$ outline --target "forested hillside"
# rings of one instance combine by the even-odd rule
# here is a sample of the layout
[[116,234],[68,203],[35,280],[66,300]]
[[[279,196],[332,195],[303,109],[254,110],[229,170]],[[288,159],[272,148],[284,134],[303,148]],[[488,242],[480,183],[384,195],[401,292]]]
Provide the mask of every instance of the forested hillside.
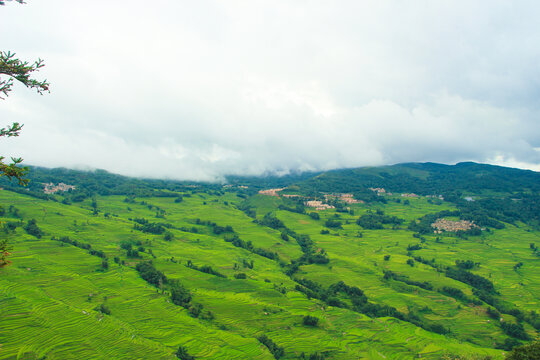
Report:
[[540,254],[539,207],[540,173],[469,163],[455,165],[411,164],[262,178],[232,177],[222,184],[135,179],[99,171],[85,172],[62,169],[31,168],[29,188],[21,188],[2,179],[0,195],[0,244],[5,244],[0,267],[0,359],[346,359],[442,359],[504,359],[513,348],[537,340],[540,327]]
[[367,187],[383,187],[392,191],[411,192],[425,195],[461,192],[481,193],[489,191],[505,193],[526,192],[540,192],[540,174],[532,171],[468,162],[449,165],[431,163],[410,163],[379,167],[369,167],[330,171],[311,178],[301,183],[305,189],[316,191],[352,192],[365,189]]

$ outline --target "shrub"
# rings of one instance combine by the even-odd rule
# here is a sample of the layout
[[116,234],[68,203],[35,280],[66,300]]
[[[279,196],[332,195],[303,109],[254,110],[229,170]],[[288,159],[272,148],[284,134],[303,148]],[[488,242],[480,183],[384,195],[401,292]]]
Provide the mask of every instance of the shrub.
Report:
[[227,277],[216,270],[214,270],[211,266],[207,265],[203,265],[203,266],[197,268],[196,266],[191,267],[202,272],[220,277],[225,278]]
[[535,342],[521,346],[515,347],[512,352],[507,358],[507,360],[529,360],[540,359],[540,341],[535,341]]
[[383,229],[383,224],[389,224],[398,225],[402,224],[405,220],[392,216],[384,215],[384,212],[378,210],[375,214],[369,212],[359,217],[357,221],[358,225],[365,229]]
[[487,315],[491,318],[495,320],[499,320],[501,316],[500,312],[493,308],[489,307],[487,309]]
[[319,318],[313,316],[307,315],[303,317],[303,324],[307,326],[317,327],[319,320]]
[[466,295],[464,294],[462,290],[456,288],[443,286],[440,291],[440,292],[448,296],[452,297],[456,299],[466,299]]
[[407,251],[413,251],[422,249],[421,245],[419,244],[409,244],[407,247]]
[[28,221],[28,223],[24,226],[24,230],[30,235],[34,236],[39,239],[40,238],[42,237],[43,233],[43,231],[37,226],[35,218]]
[[177,358],[181,359],[182,360],[193,360],[196,358],[188,354],[186,347],[180,346],[179,347],[175,354]]
[[495,348],[507,351],[510,351],[517,346],[521,345],[521,343],[517,340],[513,338],[506,338],[504,342],[502,343],[496,343]]
[[461,261],[463,260],[456,260],[455,263],[459,268],[467,270],[473,269],[477,264],[478,266],[477,262],[476,265],[473,261],[469,260]]
[[125,250],[131,250],[132,248],[132,243],[130,242],[123,241],[122,243],[121,241],[120,247]]
[[263,218],[262,220],[255,220],[255,222],[263,226],[266,226],[277,230],[286,228],[283,222],[270,213],[267,213]]
[[100,305],[99,308],[97,308],[98,311],[104,314],[109,315],[111,314],[111,312],[107,305],[103,303],[103,304]]
[[342,227],[342,223],[339,221],[330,219],[325,222],[325,226],[329,228],[336,228],[341,229]]
[[309,216],[313,219],[316,220],[320,220],[320,216],[319,214],[315,212],[311,212],[310,214],[309,212]]
[[197,303],[198,304],[193,304],[189,309],[190,316],[197,318],[201,315],[203,307],[202,305]]
[[186,307],[188,306],[191,300],[191,293],[180,284],[176,282],[171,285],[171,301],[176,305]]
[[273,354],[275,359],[280,359],[285,353],[283,347],[281,347],[276,344],[269,338],[265,335],[264,334],[258,337],[257,336],[257,340],[267,347],[272,354]]
[[458,268],[447,267],[446,272],[446,276],[455,280],[468,284],[473,287],[477,289],[482,290],[488,293],[496,293],[493,283],[489,280],[465,270]]
[[529,336],[528,335],[525,331],[522,324],[517,324],[506,322],[501,322],[501,327],[504,333],[515,338],[523,340],[529,340]]
[[141,262],[136,265],[136,269],[144,280],[151,284],[159,287],[160,283],[165,284],[167,280],[166,276],[161,272],[156,269],[151,262]]
[[133,258],[139,258],[141,257],[138,251],[136,250],[128,250],[126,253],[127,256]]

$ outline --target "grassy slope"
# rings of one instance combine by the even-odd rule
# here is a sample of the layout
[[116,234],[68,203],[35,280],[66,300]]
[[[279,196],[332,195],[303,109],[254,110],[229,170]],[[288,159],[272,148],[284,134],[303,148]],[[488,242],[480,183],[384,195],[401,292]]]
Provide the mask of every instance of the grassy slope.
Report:
[[[209,227],[195,225],[195,219],[210,220],[222,225],[231,225],[243,240],[251,240],[255,246],[276,251],[285,262],[302,254],[294,240],[284,242],[277,231],[256,225],[232,205],[243,200],[229,194],[224,196],[194,195],[177,204],[170,198],[143,199],[148,203],[166,210],[166,219],[156,219],[147,205],[125,203],[122,196],[97,198],[100,215],[92,216],[89,201],[69,206],[40,200],[0,190],[0,203],[6,208],[12,204],[21,210],[25,221],[34,217],[46,234],[40,241],[18,228],[9,238],[15,248],[11,257],[13,264],[0,270],[0,316],[5,320],[0,330],[0,359],[9,359],[26,354],[46,355],[51,359],[100,358],[105,359],[170,358],[180,343],[198,358],[227,359],[271,359],[273,355],[254,338],[263,332],[286,350],[286,358],[296,358],[300,352],[329,351],[329,358],[411,358],[422,352],[424,358],[439,358],[443,352],[501,354],[485,348],[504,338],[499,328],[488,320],[481,308],[471,307],[439,294],[414,287],[382,280],[382,269],[387,268],[415,279],[460,288],[470,295],[469,286],[438,275],[432,268],[418,263],[412,268],[406,264],[406,245],[418,242],[405,230],[362,231],[364,238],[355,237],[360,228],[353,222],[367,207],[356,206],[356,216],[342,215],[343,220],[351,220],[337,236],[319,234],[325,219],[335,213],[321,211],[321,221],[313,221],[309,216],[276,210],[279,218],[297,232],[309,234],[317,244],[326,249],[331,259],[330,264],[303,266],[301,275],[327,285],[340,280],[363,289],[372,300],[394,306],[403,311],[427,306],[433,311],[425,317],[439,321],[453,330],[454,337],[437,335],[392,318],[373,319],[344,309],[328,307],[293,290],[295,283],[284,275],[278,263],[233,246],[211,232]],[[455,244],[455,238],[444,238],[441,244],[428,237],[427,247],[416,253],[449,265],[456,259],[471,259],[483,263],[477,273],[489,276],[506,299],[527,310],[538,309],[539,277],[533,270],[537,261],[528,250],[528,243],[538,241],[538,234],[509,227],[480,239],[462,240]],[[166,296],[144,282],[132,267],[139,260],[127,259],[118,244],[127,240],[140,241],[155,254],[154,265],[170,277],[179,279],[194,295],[194,300],[216,315],[212,321],[191,318],[185,309],[171,304]],[[130,219],[137,216],[170,223],[177,227],[196,227],[201,231],[196,234],[173,230],[176,239],[167,243],[163,237],[134,231]],[[411,206],[391,203],[385,206],[386,213],[412,220],[426,213],[446,209],[446,205],[431,205],[422,200],[411,200]],[[110,270],[101,271],[101,259],[73,246],[50,240],[51,236],[69,236],[106,252],[110,260]],[[226,280],[185,267],[187,259],[198,265],[209,265],[228,276]],[[274,198],[255,197],[259,217],[276,208],[279,202]],[[242,269],[249,277],[245,280],[234,280],[234,262],[240,265],[243,259],[254,261],[254,269]],[[302,317],[309,313],[322,319],[318,329],[301,325]],[[104,316],[92,309],[105,302],[111,310],[111,316]],[[126,267],[112,263],[114,255],[125,259]],[[511,268],[519,260],[525,265],[515,273]],[[276,291],[274,285],[287,287],[286,295]],[[391,254],[390,262],[382,261],[385,254]],[[116,215],[105,219],[105,212]],[[180,263],[170,262],[172,256]]]

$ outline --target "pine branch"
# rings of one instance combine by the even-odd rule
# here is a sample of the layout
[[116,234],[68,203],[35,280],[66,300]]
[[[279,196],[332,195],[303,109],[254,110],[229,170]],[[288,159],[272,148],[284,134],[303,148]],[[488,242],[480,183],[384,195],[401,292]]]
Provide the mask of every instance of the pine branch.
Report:
[[33,72],[37,71],[44,66],[44,62],[41,58],[31,64],[29,62],[20,60],[15,57],[15,53],[0,51],[0,73],[8,76],[9,78],[4,80],[0,79],[0,93],[7,97],[14,83],[14,79],[20,82],[29,88],[34,88],[40,94],[46,91],[49,91],[49,84],[47,80],[41,81],[36,80],[30,77]]
[[[17,2],[21,4],[25,4],[24,0],[14,0]],[[5,5],[5,2],[6,0],[1,0],[0,1],[0,5]],[[6,1],[11,1],[13,0],[8,0]]]
[[7,137],[19,136],[19,133],[23,126],[23,125],[16,122],[6,128],[1,128],[0,131],[0,137],[6,136]]
[[0,176],[7,176],[10,180],[14,178],[19,181],[19,185],[25,186],[29,181],[25,176],[29,170],[27,167],[21,167],[17,166],[24,160],[21,158],[11,158],[12,162],[11,164],[7,164],[2,161],[6,158],[0,155]]

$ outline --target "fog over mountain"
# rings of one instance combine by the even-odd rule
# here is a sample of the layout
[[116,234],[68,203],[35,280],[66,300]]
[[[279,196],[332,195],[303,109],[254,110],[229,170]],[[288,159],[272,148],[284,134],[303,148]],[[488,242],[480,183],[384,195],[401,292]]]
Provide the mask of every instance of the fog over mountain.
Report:
[[0,116],[3,126],[15,121],[25,124],[20,137],[0,140],[0,155],[22,156],[29,165],[102,168],[126,175],[212,181],[226,174],[254,175],[269,172],[285,173],[291,170],[315,170],[418,161],[453,163],[468,160],[540,170],[540,66],[540,29],[537,25],[540,3],[533,1],[324,1],[219,1],[203,0],[194,2],[148,1],[115,2],[105,1],[29,0],[25,6],[11,2],[0,8],[0,50],[11,50],[24,60],[45,59],[46,66],[36,76],[51,81],[51,94],[40,96],[18,84],[8,98],[0,102]]

